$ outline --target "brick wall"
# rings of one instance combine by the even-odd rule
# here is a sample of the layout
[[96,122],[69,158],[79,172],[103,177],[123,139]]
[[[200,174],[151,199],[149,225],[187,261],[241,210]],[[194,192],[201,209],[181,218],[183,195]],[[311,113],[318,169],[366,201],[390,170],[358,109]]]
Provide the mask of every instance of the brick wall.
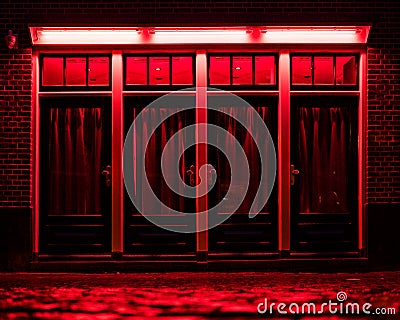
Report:
[[[368,84],[369,112],[368,129],[368,166],[367,193],[368,201],[372,203],[387,203],[400,202],[400,18],[400,5],[395,1],[314,1],[236,1],[232,0],[182,1],[108,1],[98,0],[76,1],[41,1],[3,0],[0,12],[0,71],[0,206],[28,206],[31,200],[30,193],[31,168],[30,164],[31,130],[30,126],[31,52],[27,23],[85,24],[178,25],[185,24],[189,25],[224,24],[228,25],[261,24],[267,25],[278,24],[309,24],[371,23],[373,28],[370,37],[368,55],[369,65]],[[19,35],[19,49],[11,52],[5,48],[3,37],[9,28]]]

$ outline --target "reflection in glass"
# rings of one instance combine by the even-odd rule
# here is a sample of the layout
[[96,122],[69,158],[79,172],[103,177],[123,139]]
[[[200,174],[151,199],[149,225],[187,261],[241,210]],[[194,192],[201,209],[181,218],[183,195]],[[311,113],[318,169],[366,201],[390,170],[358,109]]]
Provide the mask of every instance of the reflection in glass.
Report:
[[337,56],[336,59],[336,84],[339,85],[356,85],[357,83],[357,66],[355,56]]
[[252,63],[252,56],[233,56],[232,59],[232,84],[237,85],[250,85],[253,83],[252,74],[253,76]]
[[149,60],[149,84],[152,85],[169,85],[170,83],[170,58],[168,57],[150,57]]
[[109,58],[107,57],[90,57],[89,60],[89,74],[88,85],[91,86],[108,86],[109,84],[109,77],[110,73],[109,64]]
[[145,57],[127,57],[126,62],[126,80],[125,84],[128,85],[147,85],[147,58]]
[[311,56],[293,56],[292,59],[292,84],[297,85],[311,85],[312,83],[312,60]]
[[175,85],[193,85],[193,62],[192,57],[186,56],[188,57],[172,57],[172,84]]
[[275,85],[276,83],[276,76],[275,57],[273,56],[255,56],[255,84],[258,85]]
[[211,56],[209,62],[210,62],[209,71],[209,81],[210,85],[230,85],[230,57],[228,56]]
[[64,85],[63,58],[61,57],[44,57],[43,59],[42,74],[42,85],[45,86],[62,86]]
[[333,60],[333,56],[315,56],[314,59],[314,84],[317,85],[333,85],[334,83],[334,77]]
[[84,57],[69,57],[71,58],[66,58],[66,85],[69,86],[85,86],[86,84],[86,58]]

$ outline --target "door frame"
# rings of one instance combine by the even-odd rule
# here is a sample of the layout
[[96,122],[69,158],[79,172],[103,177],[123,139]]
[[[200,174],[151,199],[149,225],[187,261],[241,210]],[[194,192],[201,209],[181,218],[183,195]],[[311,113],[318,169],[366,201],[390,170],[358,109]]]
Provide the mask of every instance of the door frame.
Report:
[[[74,96],[61,97],[57,95],[40,96],[40,108],[39,117],[43,124],[48,124],[48,122],[44,122],[43,118],[49,115],[50,108],[62,109],[65,107],[75,108],[82,99],[84,102],[81,108],[91,109],[98,108],[102,110],[102,119],[103,127],[102,142],[104,149],[102,153],[101,170],[98,172],[100,176],[102,170],[111,163],[111,156],[108,156],[106,151],[111,145],[111,123],[106,123],[109,121],[111,113],[111,96],[96,96],[82,95],[78,97]],[[60,215],[54,218],[48,215],[48,212],[41,212],[38,217],[39,223],[39,231],[45,232],[46,226],[41,224],[45,222],[48,223],[53,220],[70,220],[75,224],[80,220],[86,220],[85,225],[91,219],[97,224],[104,222],[104,230],[109,239],[104,239],[103,244],[105,248],[110,248],[111,242],[111,188],[106,186],[104,178],[101,177],[101,199],[102,211],[101,217],[89,215],[87,216],[76,213],[80,216],[74,220],[73,215]],[[39,200],[41,203],[42,210],[45,210],[45,205],[43,205],[45,195],[49,190],[49,185],[43,181],[46,175],[46,171],[43,166],[48,164],[44,158],[39,165],[39,177],[41,190],[39,194]],[[39,142],[38,150],[39,154],[43,157],[47,147],[40,143],[45,143],[49,140]],[[42,133],[42,138],[48,138],[48,135],[44,133],[46,127],[41,127],[38,131]],[[43,239],[39,239],[39,247],[44,247]],[[90,106],[86,107],[84,106],[94,102],[96,107]],[[106,220],[110,220],[109,224]]]
[[[297,95],[316,94],[322,95],[329,94],[346,94],[359,96],[358,121],[358,174],[358,248],[362,256],[365,256],[366,240],[366,134],[367,112],[367,46],[358,44],[342,45],[338,44],[310,46],[306,44],[286,45],[255,46],[247,43],[232,45],[187,45],[180,43],[173,52],[186,52],[196,53],[196,90],[198,106],[206,106],[206,101],[202,95],[201,85],[207,85],[207,53],[216,52],[273,52],[278,54],[278,90],[274,92],[270,91],[263,91],[259,94],[278,94],[278,142],[277,146],[278,162],[278,249],[283,253],[290,251],[290,194],[290,137],[290,98]],[[32,147],[31,151],[32,167],[32,251],[35,258],[39,253],[39,180],[40,154],[39,150],[40,132],[40,112],[39,97],[52,95],[56,96],[79,95],[112,96],[112,104],[112,225],[111,254],[115,257],[120,257],[123,253],[123,193],[122,156],[124,135],[123,128],[123,96],[137,94],[148,94],[148,92],[135,91],[125,92],[123,88],[123,53],[163,53],[171,51],[171,46],[161,44],[151,47],[143,45],[134,50],[131,46],[127,45],[118,50],[82,46],[72,47],[33,47],[32,58],[32,77],[33,81],[31,101],[32,129]],[[45,53],[107,53],[112,55],[111,63],[112,73],[111,79],[112,91],[50,92],[41,92],[39,84],[40,73],[39,64],[39,55]],[[290,55],[294,52],[326,52],[355,53],[359,54],[359,86],[357,91],[296,91],[290,89]],[[197,250],[201,257],[208,249],[207,232],[197,233]],[[205,203],[199,202],[198,208],[202,207]],[[200,112],[198,117],[205,117]],[[156,94],[168,93],[160,91]],[[206,221],[198,221],[200,225]],[[246,93],[242,91],[237,93]]]

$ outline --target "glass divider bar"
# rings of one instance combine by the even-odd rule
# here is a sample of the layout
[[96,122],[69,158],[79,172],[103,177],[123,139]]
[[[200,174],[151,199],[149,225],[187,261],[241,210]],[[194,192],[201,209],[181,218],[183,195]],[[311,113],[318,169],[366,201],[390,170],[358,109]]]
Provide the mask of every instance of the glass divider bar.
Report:
[[[207,144],[199,144],[198,141],[207,141],[207,132],[204,126],[199,126],[200,123],[207,124],[207,60],[206,51],[196,51],[196,115],[195,119],[197,127],[196,130],[196,161],[197,181],[199,178],[198,171],[200,166],[207,163]],[[196,252],[198,261],[203,262],[207,260],[208,246],[208,233],[207,229],[208,223],[208,198],[206,190],[197,190],[197,194],[206,194],[201,197],[196,197],[196,230]],[[204,214],[199,214],[199,212],[204,212]],[[199,181],[195,182],[199,185]],[[204,185],[207,187],[207,184],[201,184]]]
[[117,257],[121,255],[123,251],[123,178],[122,163],[124,136],[123,127],[122,93],[123,85],[123,70],[122,51],[113,51],[112,56],[112,114],[112,131],[111,136],[112,164],[112,209],[111,217],[112,238],[111,249],[113,257]]
[[289,50],[282,50],[279,54],[279,92],[278,115],[278,173],[277,175],[278,181],[278,249],[283,252],[290,250],[290,61]]

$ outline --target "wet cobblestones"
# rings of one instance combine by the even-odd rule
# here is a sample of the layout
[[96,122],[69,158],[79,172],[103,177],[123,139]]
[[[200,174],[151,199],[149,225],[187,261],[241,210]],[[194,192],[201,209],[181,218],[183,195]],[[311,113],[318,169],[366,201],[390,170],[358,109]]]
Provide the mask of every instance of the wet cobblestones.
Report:
[[[307,315],[281,315],[276,312],[272,315],[266,313],[261,315],[257,313],[257,305],[267,298],[269,303],[299,304],[312,302],[317,305],[331,300],[337,302],[337,293],[341,291],[347,294],[347,302],[362,304],[369,302],[372,306],[370,310],[377,308],[395,308],[397,315],[380,316],[379,319],[399,319],[400,293],[400,272],[345,273],[331,274],[291,273],[205,273],[177,272],[171,273],[116,274],[0,274],[0,319],[151,319],[155,318],[170,319],[252,319],[256,318],[303,319],[350,319],[350,315],[331,315],[327,309],[317,317]],[[356,319],[364,319],[379,318],[375,315],[362,315]]]

